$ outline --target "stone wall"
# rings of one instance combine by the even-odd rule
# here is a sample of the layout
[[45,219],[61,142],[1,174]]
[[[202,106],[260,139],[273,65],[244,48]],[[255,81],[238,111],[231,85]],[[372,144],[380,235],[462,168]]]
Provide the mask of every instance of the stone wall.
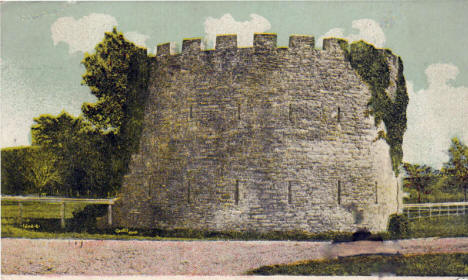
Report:
[[[262,232],[276,230],[302,230],[312,232],[331,231],[353,231],[360,228],[376,231],[385,230],[389,214],[397,212],[401,202],[401,192],[392,169],[388,144],[376,136],[384,127],[376,128],[372,117],[368,115],[367,106],[371,93],[347,60],[336,39],[324,39],[324,50],[314,49],[314,38],[310,36],[290,36],[289,48],[276,46],[276,34],[254,34],[254,47],[238,48],[236,35],[217,36],[215,50],[200,50],[201,39],[184,39],[181,54],[170,54],[170,44],[160,45],[154,63],[139,153],[132,156],[129,173],[125,177],[122,189],[122,198],[117,208],[116,225],[127,227],[160,228],[190,228],[208,230],[249,230]],[[393,85],[398,66],[396,57],[387,53]],[[391,96],[396,89],[390,87],[386,90]]]

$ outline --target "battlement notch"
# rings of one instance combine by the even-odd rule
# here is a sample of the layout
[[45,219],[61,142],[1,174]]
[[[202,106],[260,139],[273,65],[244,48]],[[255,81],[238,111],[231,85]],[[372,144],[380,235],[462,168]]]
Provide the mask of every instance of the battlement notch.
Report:
[[201,51],[201,38],[192,38],[188,39],[184,39],[182,43],[182,54],[189,53],[196,53]]
[[289,48],[292,49],[299,49],[314,48],[315,46],[315,40],[314,36],[306,35],[291,35],[289,38]]
[[261,50],[271,50],[276,49],[277,45],[277,34],[271,33],[255,33],[254,36],[253,46],[256,51]]
[[237,35],[235,34],[223,34],[221,35],[217,35],[216,38],[216,42],[215,49],[218,50],[237,49]]
[[166,43],[158,45],[157,46],[157,56],[165,56],[170,55],[170,47],[171,49],[170,43]]
[[327,51],[342,51],[341,44],[346,43],[347,45],[347,40],[336,38],[327,38],[323,39],[323,49]]

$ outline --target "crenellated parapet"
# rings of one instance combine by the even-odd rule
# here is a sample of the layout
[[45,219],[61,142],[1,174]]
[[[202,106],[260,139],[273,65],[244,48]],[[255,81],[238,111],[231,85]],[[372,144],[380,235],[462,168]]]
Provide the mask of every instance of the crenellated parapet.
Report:
[[[288,47],[277,47],[277,34],[273,33],[254,33],[253,46],[247,49],[253,49],[255,53],[262,52],[273,52],[279,49],[286,49],[293,52],[302,51],[321,50],[315,49],[315,37],[310,35],[291,35],[289,38],[289,43]],[[220,51],[244,49],[238,47],[236,34],[222,34],[216,36],[215,50],[202,50],[202,42],[201,38],[191,38],[183,40],[181,54],[194,54],[206,51]],[[334,38],[327,38],[323,40],[323,47],[322,51],[332,52],[341,51],[340,42],[346,42],[342,39]],[[170,51],[171,47],[169,43],[157,45],[157,57],[172,55]]]
[[[315,37],[310,35],[291,35],[289,38],[289,42],[288,47],[281,47],[277,46],[277,34],[273,33],[255,33],[254,35],[252,47],[245,47],[239,48],[236,34],[221,34],[216,36],[215,47],[213,50],[202,50],[202,38],[189,38],[183,40],[181,54],[195,54],[208,51],[220,51],[246,49],[252,49],[256,52],[273,52],[279,49],[284,50],[288,50],[293,52],[302,51],[309,51],[313,50],[317,51],[334,52],[342,52],[342,48],[343,44],[348,44],[347,40],[336,38],[324,38],[322,50],[315,48]],[[157,46],[157,57],[172,55],[176,55],[176,53],[171,53],[171,43],[165,43]],[[391,53],[391,51],[384,49],[379,49],[380,52],[385,53],[391,58],[390,62],[396,64],[399,57]]]

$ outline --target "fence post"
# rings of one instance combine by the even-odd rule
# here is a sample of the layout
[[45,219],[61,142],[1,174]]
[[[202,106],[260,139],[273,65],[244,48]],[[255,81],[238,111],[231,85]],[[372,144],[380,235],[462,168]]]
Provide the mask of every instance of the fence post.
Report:
[[19,213],[19,218],[18,220],[19,224],[22,224],[23,210],[23,206],[22,202],[18,202],[19,210],[17,211],[19,211],[18,215]]
[[429,216],[431,220],[432,218],[432,207],[429,207]]
[[61,228],[64,229],[65,227],[65,202],[62,201],[61,204],[60,214],[61,216]]
[[108,207],[108,225],[111,226],[112,226],[112,204],[109,204]]
[[418,220],[422,219],[421,218],[421,206],[418,206]]

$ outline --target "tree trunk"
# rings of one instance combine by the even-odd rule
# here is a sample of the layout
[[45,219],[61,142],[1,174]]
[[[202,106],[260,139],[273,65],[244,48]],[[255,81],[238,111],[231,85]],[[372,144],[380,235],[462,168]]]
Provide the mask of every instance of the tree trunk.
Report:
[[421,189],[419,185],[417,186],[418,192],[418,203],[421,203]]

